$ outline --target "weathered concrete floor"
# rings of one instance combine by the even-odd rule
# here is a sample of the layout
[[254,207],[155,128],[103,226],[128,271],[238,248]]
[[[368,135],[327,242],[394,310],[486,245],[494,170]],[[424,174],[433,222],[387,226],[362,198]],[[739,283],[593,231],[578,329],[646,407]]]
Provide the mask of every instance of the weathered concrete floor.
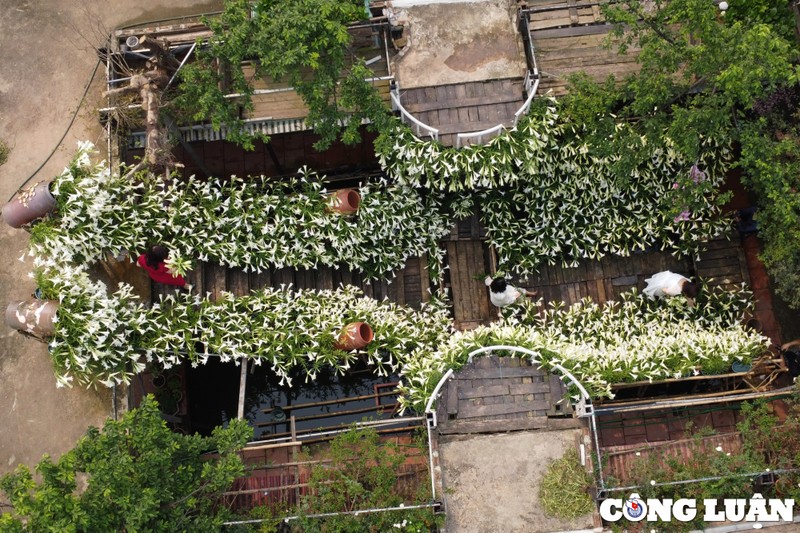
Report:
[[558,520],[545,515],[538,501],[539,484],[542,476],[551,462],[562,457],[565,451],[575,446],[581,430],[532,431],[503,434],[473,436],[456,440],[450,439],[440,441],[439,447],[445,492],[444,496],[448,519],[446,529],[448,533],[539,533],[592,528],[592,515],[571,521]]
[[409,38],[406,49],[395,63],[393,70],[402,88],[408,88],[493,79],[524,76],[525,68],[524,52],[516,30],[516,9],[509,0],[483,0],[469,3],[438,3],[426,5],[416,5],[397,10],[398,20],[407,20],[406,31]]

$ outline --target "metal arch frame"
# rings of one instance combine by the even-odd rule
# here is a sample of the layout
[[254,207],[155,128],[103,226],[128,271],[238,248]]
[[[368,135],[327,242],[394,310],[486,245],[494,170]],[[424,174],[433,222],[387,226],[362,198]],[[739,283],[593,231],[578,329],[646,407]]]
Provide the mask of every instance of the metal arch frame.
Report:
[[[579,418],[590,418],[590,431],[592,435],[596,458],[594,466],[597,470],[601,490],[605,490],[605,484],[600,457],[600,451],[596,419],[596,415],[588,392],[572,373],[559,364],[551,364],[550,366],[561,374],[560,379],[566,378],[579,390],[581,397],[576,404],[576,412]],[[432,431],[438,424],[436,411],[433,407],[441,394],[441,390],[447,381],[453,378],[454,369],[448,369],[446,373],[442,376],[430,396],[425,408],[425,413],[428,436],[432,499],[436,499],[436,485],[434,473],[432,436]],[[540,366],[540,354],[533,350],[519,346],[505,345],[492,345],[473,350],[468,354],[467,363],[471,363],[474,356],[501,351],[521,353],[530,357],[531,362]]]

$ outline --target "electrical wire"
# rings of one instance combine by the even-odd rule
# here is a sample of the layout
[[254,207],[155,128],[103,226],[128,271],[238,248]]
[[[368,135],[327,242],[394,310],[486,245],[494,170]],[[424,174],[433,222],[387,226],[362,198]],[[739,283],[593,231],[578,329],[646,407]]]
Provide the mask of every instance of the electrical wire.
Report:
[[84,89],[83,93],[79,102],[65,131],[48,156],[41,164],[18,188],[11,196],[8,200],[9,202],[35,177],[50,160],[66,137],[71,128],[74,123],[87,95],[96,75],[98,68],[102,62],[102,58],[99,58],[92,72],[91,76]]
[[[65,138],[74,123],[87,95],[99,67],[103,58],[99,58],[93,70],[90,78],[85,87],[83,94],[73,115],[64,133],[51,152],[44,161],[18,188],[8,199],[9,202],[36,176],[49,161],[55,153]],[[125,29],[140,26],[143,24],[151,24],[174,19],[156,19],[158,20],[148,21],[144,23],[137,23],[120,28]],[[205,13],[198,16],[203,16],[216,15],[222,13],[222,11]]]

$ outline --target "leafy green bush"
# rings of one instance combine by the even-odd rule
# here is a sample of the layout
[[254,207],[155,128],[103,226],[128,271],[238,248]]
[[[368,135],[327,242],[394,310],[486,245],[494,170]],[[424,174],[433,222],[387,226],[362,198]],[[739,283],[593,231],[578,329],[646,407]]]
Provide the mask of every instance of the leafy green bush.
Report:
[[[102,430],[92,427],[73,449],[54,462],[46,455],[36,467],[36,478],[27,466],[22,465],[13,473],[3,476],[0,486],[12,508],[0,515],[0,529],[11,532],[74,531],[149,531],[170,533],[176,531],[217,532],[228,515],[226,507],[219,505],[218,499],[236,477],[244,474],[244,467],[237,453],[252,435],[252,429],[243,421],[233,420],[227,429],[216,428],[210,438],[177,434],[168,429],[155,402],[149,396],[139,408],[126,413],[120,421],[108,420]],[[217,459],[209,460],[202,455],[211,450],[218,451]]]
[[770,274],[776,291],[791,307],[800,308],[800,226],[797,221],[800,217],[800,152],[800,127],[796,125],[777,138],[773,132],[766,133],[767,119],[763,118],[745,128],[742,138],[742,154],[740,164],[743,170],[743,183],[759,194],[759,211],[755,214],[760,236],[764,243],[761,257]]
[[[332,439],[327,455],[330,463],[314,465],[309,482],[311,494],[303,498],[299,506],[298,526],[305,532],[337,531],[342,532],[385,531],[426,531],[438,521],[431,510],[416,510],[342,515],[323,518],[313,518],[309,516],[315,514],[345,512],[399,506],[405,504],[428,503],[424,493],[428,487],[428,476],[423,476],[417,501],[408,501],[397,491],[398,470],[405,460],[405,456],[396,444],[382,441],[374,428],[355,428]],[[409,526],[422,525],[421,530]],[[395,526],[405,522],[405,526]]]

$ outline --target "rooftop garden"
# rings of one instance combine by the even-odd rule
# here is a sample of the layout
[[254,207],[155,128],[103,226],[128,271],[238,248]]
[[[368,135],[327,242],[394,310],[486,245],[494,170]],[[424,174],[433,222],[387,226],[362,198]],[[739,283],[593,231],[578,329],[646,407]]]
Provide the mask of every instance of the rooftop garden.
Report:
[[[748,294],[705,290],[697,306],[689,308],[682,297],[668,302],[652,302],[634,293],[604,308],[587,301],[568,309],[553,307],[540,316],[533,309],[471,332],[453,332],[444,293],[418,311],[365,297],[350,286],[331,291],[295,291],[288,287],[258,291],[239,298],[229,294],[216,301],[192,294],[171,295],[147,308],[137,301],[130,286],[109,289],[89,277],[89,266],[107,253],[140,252],[154,236],[174,251],[168,262],[179,273],[190,267],[193,256],[256,270],[278,265],[347,265],[370,276],[387,275],[410,255],[429,253],[434,265],[442,259],[435,244],[464,208],[465,197],[435,193],[421,198],[412,187],[381,182],[364,185],[365,207],[351,220],[330,211],[322,183],[315,176],[303,175],[294,182],[275,184],[262,179],[164,184],[146,173],[140,179],[122,178],[91,159],[91,147],[84,144],[70,166],[53,182],[52,191],[58,205],[57,214],[33,227],[30,253],[43,297],[60,303],[50,350],[60,383],[103,384],[126,382],[150,360],[167,367],[186,360],[199,365],[212,356],[228,360],[251,359],[270,368],[285,381],[297,370],[311,381],[324,364],[345,372],[356,355],[340,348],[336,341],[344,326],[353,321],[367,321],[375,331],[375,340],[363,351],[377,372],[399,372],[403,379],[404,406],[420,409],[445,369],[461,366],[470,350],[491,343],[516,343],[539,352],[541,364],[558,363],[571,371],[596,395],[608,395],[610,383],[688,375],[707,366],[750,361],[766,350],[766,339],[739,324],[749,304]],[[412,204],[398,201],[401,192],[415,200]]]
[[[741,168],[744,183],[759,199],[758,225],[765,244],[763,258],[783,298],[800,307],[800,261],[797,50],[786,4],[734,5],[723,18],[709,0],[673,0],[652,11],[631,0],[604,7],[607,19],[618,26],[619,35],[640,46],[641,76],[599,84],[576,76],[570,95],[558,101],[540,97],[517,126],[485,144],[458,150],[420,139],[382,108],[364,86],[364,64],[344,67],[346,25],[363,15],[359,2],[260,0],[251,19],[249,2],[231,2],[211,29],[230,38],[215,40],[183,74],[182,99],[199,102],[197,118],[235,127],[237,119],[220,91],[214,61],[223,57],[233,66],[258,56],[257,74],[289,78],[307,101],[323,147],[338,136],[352,141],[355,129],[367,117],[382,132],[374,147],[387,177],[360,183],[363,205],[354,217],[333,213],[326,179],[302,168],[295,178],[280,182],[264,177],[170,181],[147,169],[109,169],[85,143],[50,187],[57,210],[32,228],[29,256],[43,298],[59,303],[48,345],[59,385],[107,386],[128,382],[151,361],[163,367],[204,364],[210,357],[266,365],[289,386],[296,375],[312,382],[323,366],[346,372],[356,357],[365,357],[377,373],[399,373],[404,408],[420,411],[446,369],[463,367],[471,350],[496,343],[528,347],[545,369],[557,364],[569,370],[596,398],[612,396],[611,384],[724,372],[734,363],[749,363],[766,353],[769,340],[741,324],[752,304],[748,290],[724,291],[706,285],[693,306],[683,297],[652,301],[633,291],[604,306],[587,300],[570,307],[521,305],[490,325],[463,332],[454,330],[441,280],[448,263],[438,242],[458,220],[478,211],[503,269],[521,275],[535,273],[544,265],[574,265],[578,260],[662,249],[690,255],[731,226],[722,191],[729,169]],[[99,466],[92,476],[122,483],[133,476],[87,460],[102,444],[130,450],[137,425],[149,430],[150,448],[169,449],[182,457],[159,457],[178,468],[184,493],[149,493],[125,513],[145,524],[169,512],[171,521],[197,527],[184,504],[227,485],[243,467],[232,457],[247,436],[238,423],[207,440],[163,436],[149,400],[139,412],[88,437],[60,462],[40,465],[46,499],[30,496],[40,488],[25,469],[2,482],[22,517],[40,514],[50,525],[52,509],[68,509],[90,529],[96,518],[111,524],[115,517],[97,514],[98,488],[75,495],[75,473]],[[360,272],[368,279],[389,279],[409,258],[425,255],[437,290],[431,302],[416,310],[366,297],[352,286],[317,292],[283,287],[212,298],[180,292],[145,307],[127,284],[109,288],[92,277],[91,266],[108,254],[139,253],[155,241],[170,248],[169,267],[184,274],[199,260],[256,271],[284,267],[341,266]],[[776,439],[755,415],[748,413],[743,459],[720,455],[702,464],[643,465],[644,478],[685,477],[797,465],[781,451],[796,452],[792,437]],[[337,342],[347,323],[369,322],[375,339],[359,352],[345,349]],[[214,446],[224,453],[219,462],[200,465],[184,459]],[[721,496],[737,495],[752,486],[722,476]],[[253,86],[234,68],[234,85],[246,98]],[[20,517],[4,515],[0,523],[24,531]],[[290,53],[307,40],[314,44],[303,54]],[[776,486],[777,495],[795,495],[795,488]],[[314,9],[325,14],[319,29]],[[320,491],[329,478],[319,473]],[[217,527],[216,518],[199,526]]]

